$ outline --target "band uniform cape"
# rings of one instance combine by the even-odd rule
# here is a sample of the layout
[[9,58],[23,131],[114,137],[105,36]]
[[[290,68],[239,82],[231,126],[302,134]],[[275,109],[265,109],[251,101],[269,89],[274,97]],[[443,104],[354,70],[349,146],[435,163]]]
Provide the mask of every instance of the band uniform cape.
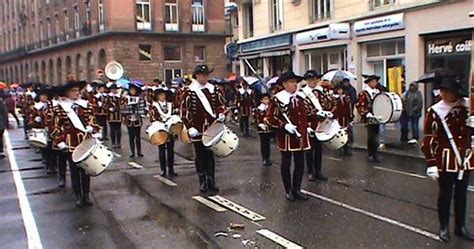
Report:
[[361,117],[361,122],[368,124],[368,120],[366,116],[369,112],[373,114],[373,101],[375,97],[379,92],[379,90],[377,89],[373,89],[369,87],[365,87],[367,88],[363,91],[359,93],[358,103],[356,105],[357,110]]
[[149,108],[150,120],[150,122],[160,121],[161,122],[166,122],[167,119],[170,118],[173,113],[173,105],[171,102],[167,102],[153,101]]
[[[29,113],[28,121],[29,125],[28,123],[29,128],[32,128],[45,129],[47,125],[46,121],[47,117],[46,116],[47,114],[48,104],[49,103],[40,101],[35,103]],[[36,119],[38,117],[42,120],[38,122]]]
[[[225,115],[227,113],[227,109],[225,106],[225,101],[223,93],[217,89],[214,85],[207,83],[204,86],[195,80],[191,84],[183,90],[181,109],[181,114],[183,122],[188,129],[194,127],[201,134],[206,131],[209,126],[213,124],[219,114],[221,113]],[[201,137],[192,138],[192,141],[201,141]]]
[[[67,146],[68,152],[73,152],[75,148],[87,138],[87,134],[85,131],[85,127],[90,126],[94,128],[94,132],[99,130],[98,124],[96,124],[92,109],[88,105],[88,101],[80,99],[76,101],[65,99],[56,106],[54,110],[54,128],[52,135],[55,145],[65,141]],[[73,110],[74,106],[77,106],[77,112]]]
[[238,108],[239,108],[239,112],[240,116],[250,116],[252,108],[254,105],[254,93],[249,87],[248,89],[240,88],[238,92],[236,103]]
[[[261,104],[254,108],[253,111],[253,118],[254,118],[257,131],[257,133],[270,133],[272,132],[269,122],[268,124],[268,120],[266,117],[267,112],[269,107],[269,105],[264,105],[266,104],[262,103]],[[264,129],[263,129],[258,125],[260,124],[264,124],[266,128]]]
[[443,118],[446,122],[449,129],[452,134],[464,165],[466,166],[466,170],[473,170],[474,168],[471,146],[471,136],[469,128],[465,125],[468,114],[465,100],[458,101],[452,108],[449,104],[442,100],[429,108],[426,115],[424,128],[425,134],[421,149],[425,156],[427,167],[436,166],[442,172],[458,172],[461,168],[456,158],[455,152],[451,146],[441,120]]
[[[299,91],[292,95],[284,89],[275,95],[270,103],[267,115],[268,122],[273,128],[277,129],[277,146],[280,151],[302,151],[310,149],[310,142],[307,130],[309,123],[312,127],[315,122],[314,118],[315,114],[305,101],[305,94]],[[294,134],[290,134],[285,130],[285,126],[288,122],[285,116],[290,120],[292,124],[296,126],[298,131],[302,137],[298,137]]]

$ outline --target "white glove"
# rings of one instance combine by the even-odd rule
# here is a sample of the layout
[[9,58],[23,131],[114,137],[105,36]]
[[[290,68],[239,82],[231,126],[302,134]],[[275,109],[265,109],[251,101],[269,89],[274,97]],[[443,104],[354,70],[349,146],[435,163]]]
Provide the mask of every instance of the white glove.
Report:
[[263,130],[266,130],[267,126],[265,124],[261,123],[257,125],[259,126],[258,127]]
[[375,118],[375,116],[373,114],[369,112],[369,113],[366,114],[366,118]]
[[331,112],[327,111],[318,111],[317,113],[317,117],[318,116],[322,118],[329,119],[327,118],[331,119],[333,116],[333,114]]
[[428,167],[426,172],[427,176],[434,180],[437,180],[435,179],[439,178],[438,167],[436,166],[430,166],[432,167]]
[[238,109],[234,109],[234,114],[238,114],[239,112],[239,110]]
[[86,126],[86,132],[88,133],[92,133],[94,131],[93,127],[89,126]]
[[333,113],[328,111],[326,111],[326,115],[328,119],[332,119],[333,117]]
[[40,123],[42,120],[42,118],[38,116],[35,118],[35,122]]
[[56,146],[61,150],[63,150],[67,149],[67,146],[65,142],[61,142]]
[[307,129],[307,133],[310,135],[314,134],[314,132],[315,132],[313,128],[309,127]]
[[466,120],[466,125],[471,128],[474,128],[474,115],[469,116]]
[[296,128],[298,128],[294,125],[289,123],[286,123],[284,127],[287,132],[291,134],[295,134],[296,132]]
[[192,127],[188,129],[188,133],[190,137],[194,138],[198,136],[199,134],[198,130],[196,128]]
[[216,121],[219,122],[224,122],[225,120],[225,115],[222,113],[220,113],[217,118]]
[[97,139],[101,138],[101,134],[99,133],[95,133],[91,135],[93,136],[92,137]]
[[108,111],[114,112],[116,110],[112,107],[108,109],[110,110]]
[[102,107],[103,105],[103,103],[99,101],[98,104],[99,107]]

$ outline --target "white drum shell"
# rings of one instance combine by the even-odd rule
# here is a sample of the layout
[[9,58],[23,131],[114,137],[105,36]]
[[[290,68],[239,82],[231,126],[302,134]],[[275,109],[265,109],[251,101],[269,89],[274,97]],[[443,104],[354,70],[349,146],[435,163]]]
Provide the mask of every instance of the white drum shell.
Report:
[[205,147],[210,147],[214,145],[220,141],[226,130],[226,127],[221,123],[217,123],[217,122],[208,127],[208,128],[203,134],[202,138],[202,142]]
[[342,127],[332,139],[325,143],[326,148],[330,149],[331,150],[338,150],[342,148],[342,147],[346,145],[349,139],[347,131],[347,129],[342,129]]
[[151,141],[152,136],[157,132],[162,131],[168,132],[167,128],[166,127],[165,123],[158,121],[156,121],[152,123],[145,131]]
[[373,105],[373,112],[374,116],[378,119],[379,123],[391,123],[398,122],[403,110],[403,103],[400,96],[396,93],[390,92],[384,92],[379,94],[374,98]]
[[104,172],[110,165],[113,159],[113,155],[111,151],[108,148],[101,144],[97,144],[96,147],[88,157],[80,164],[78,165],[81,167],[85,170],[88,175],[93,176],[97,176]]
[[315,132],[315,135],[319,142],[326,142],[334,138],[338,132],[341,128],[341,127],[337,120],[335,119],[326,119],[318,124],[318,126]]
[[237,135],[232,131],[226,127],[224,132],[219,141],[213,145],[212,145],[210,149],[212,150],[217,157],[226,157],[230,155],[238,148],[239,144],[239,139]]
[[48,147],[47,146],[47,134],[45,130],[43,129],[32,128],[28,133],[28,140],[31,145],[35,147],[42,148]]
[[[166,129],[171,133],[172,128],[173,126],[178,124],[182,124],[183,122],[180,116],[178,115],[172,115],[165,123]],[[176,134],[172,134],[175,135],[177,135]],[[179,132],[181,132],[180,130]],[[178,134],[180,133],[176,133]]]

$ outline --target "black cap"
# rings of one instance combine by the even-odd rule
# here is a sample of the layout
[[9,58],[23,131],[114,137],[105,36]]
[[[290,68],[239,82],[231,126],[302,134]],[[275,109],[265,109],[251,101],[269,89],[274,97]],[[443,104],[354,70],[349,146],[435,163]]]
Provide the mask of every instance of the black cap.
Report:
[[293,71],[289,71],[281,75],[277,81],[278,82],[276,83],[281,85],[285,82],[292,79],[296,79],[298,83],[299,82],[303,80],[303,77],[300,76],[295,74]]
[[304,79],[315,78],[321,78],[322,75],[320,74],[315,70],[309,70],[304,74],[303,78],[304,76]]
[[453,76],[455,77],[443,77],[440,81],[438,86],[434,86],[436,87],[434,88],[445,89],[455,92],[460,96],[464,97],[468,97],[468,92],[465,86],[468,86],[458,77]]
[[196,75],[199,74],[209,74],[213,72],[215,70],[213,69],[208,69],[210,68],[206,65],[197,65],[194,70],[193,73],[193,78],[196,78]]
[[364,83],[368,83],[370,81],[374,79],[377,81],[381,80],[380,79],[380,77],[376,75],[373,74],[371,75],[362,74],[363,77],[365,78]]
[[85,86],[86,88],[87,83],[86,81],[82,81],[70,80],[72,81],[68,81],[67,83],[60,87],[59,91],[58,89],[58,94],[61,96],[66,96],[64,95],[68,92],[67,91],[73,88],[78,87],[81,91]]

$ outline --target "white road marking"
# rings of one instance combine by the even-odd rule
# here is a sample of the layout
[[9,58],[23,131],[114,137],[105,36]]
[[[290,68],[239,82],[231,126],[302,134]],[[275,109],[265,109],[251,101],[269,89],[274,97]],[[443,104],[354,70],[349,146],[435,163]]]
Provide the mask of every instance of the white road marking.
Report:
[[265,217],[254,212],[229,200],[219,195],[215,195],[208,198],[210,199],[226,208],[231,210],[243,216],[252,221],[262,221],[266,219]]
[[213,202],[212,202],[205,198],[201,196],[193,196],[192,198],[197,201],[206,206],[218,212],[223,212],[228,210],[220,206]]
[[134,168],[138,169],[142,169],[143,167],[143,166],[135,162],[128,162],[129,165]]
[[342,159],[328,156],[322,156],[324,157],[331,160],[340,161],[344,161]]
[[159,175],[156,175],[152,177],[156,179],[157,179],[163,183],[169,186],[174,187],[179,186],[176,183],[167,178],[163,177]]
[[439,236],[430,232],[398,221],[390,218],[375,214],[365,210],[344,203],[315,193],[309,192],[311,191],[302,190],[302,193],[320,200],[325,201],[338,206],[342,207],[360,214],[362,214],[375,219],[400,227],[424,236],[438,241],[442,241]]
[[284,247],[284,248],[295,249],[301,249],[305,248],[301,246],[277,234],[267,229],[260,229],[256,231],[256,233],[271,240],[272,241]]
[[11,168],[14,181],[16,187],[19,204],[25,228],[28,242],[28,249],[41,249],[43,248],[34,216],[30,206],[29,201],[27,197],[25,187],[22,180],[20,171],[19,171],[15,156],[13,152],[11,143],[8,131],[5,129],[4,138],[6,149],[10,163]]
[[404,175],[418,178],[422,179],[426,179],[428,177],[426,176],[425,176],[413,173],[409,173],[401,171],[399,171],[391,169],[381,167],[377,166],[372,167],[379,170],[381,170]]

